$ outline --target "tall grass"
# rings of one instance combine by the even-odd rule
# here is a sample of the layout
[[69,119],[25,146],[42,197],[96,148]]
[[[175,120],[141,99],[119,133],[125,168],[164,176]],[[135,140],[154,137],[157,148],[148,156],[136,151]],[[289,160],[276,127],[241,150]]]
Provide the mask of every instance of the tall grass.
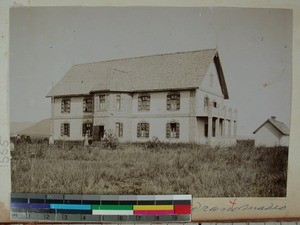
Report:
[[242,144],[232,147],[214,147],[192,144],[179,144],[161,143],[154,148],[147,148],[145,144],[129,143],[119,146],[117,150],[110,150],[100,146],[86,147],[74,144],[61,146],[57,145],[48,146],[47,144],[28,144],[16,145],[12,160],[12,186],[13,192],[52,193],[87,194],[165,194],[188,193],[198,197],[227,197],[231,196],[242,197],[277,197],[286,195],[287,164],[288,154],[288,149],[283,147],[267,148],[256,148],[248,144]]

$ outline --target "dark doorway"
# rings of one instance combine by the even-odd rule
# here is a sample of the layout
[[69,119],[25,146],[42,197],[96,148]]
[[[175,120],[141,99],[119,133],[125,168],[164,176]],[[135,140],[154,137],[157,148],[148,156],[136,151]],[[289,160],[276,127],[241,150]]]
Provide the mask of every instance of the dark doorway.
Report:
[[104,126],[94,126],[93,140],[96,141],[101,141],[103,139],[104,133]]

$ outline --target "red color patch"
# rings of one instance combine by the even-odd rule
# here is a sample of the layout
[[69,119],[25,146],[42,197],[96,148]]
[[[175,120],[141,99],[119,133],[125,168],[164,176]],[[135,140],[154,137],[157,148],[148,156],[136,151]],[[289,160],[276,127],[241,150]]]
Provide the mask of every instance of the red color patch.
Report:
[[174,213],[177,214],[191,214],[191,205],[174,205]]

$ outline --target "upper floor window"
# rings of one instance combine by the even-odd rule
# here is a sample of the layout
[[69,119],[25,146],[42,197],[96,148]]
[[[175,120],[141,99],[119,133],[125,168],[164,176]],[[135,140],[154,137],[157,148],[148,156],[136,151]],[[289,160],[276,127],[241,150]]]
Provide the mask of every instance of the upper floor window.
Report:
[[217,108],[218,105],[216,101],[213,101],[213,107],[216,108]]
[[177,122],[169,122],[171,123],[167,123],[166,126],[166,137],[169,138],[179,138],[180,134],[180,124]]
[[149,138],[149,123],[145,122],[141,122],[143,123],[138,123],[137,126],[137,137],[140,138]]
[[64,136],[68,136],[69,138],[70,134],[70,124],[68,123],[62,123],[61,126],[61,136],[63,137]]
[[86,137],[85,136],[87,135],[88,137],[92,137],[93,127],[93,123],[89,122],[86,122],[82,124],[82,136]]
[[119,137],[123,137],[123,123],[121,123],[117,122],[116,125],[116,135]]
[[167,98],[167,110],[179,110],[180,108],[180,93],[168,93]]
[[204,97],[204,107],[205,111],[207,111],[209,104],[209,100],[210,102],[209,97],[205,96],[207,97]]
[[99,95],[99,109],[105,109],[105,95]]
[[62,99],[61,102],[61,113],[70,113],[70,110],[71,102],[70,98],[66,98],[68,99]]
[[98,95],[98,110],[104,110],[106,107],[106,103],[105,105],[106,101],[105,94],[100,94],[102,95]]
[[144,110],[149,111],[150,109],[150,94],[140,94],[138,98],[138,110],[140,111]]
[[93,110],[93,102],[92,97],[84,97],[83,102],[83,112],[92,112]]
[[116,98],[116,109],[119,110],[121,109],[121,95],[117,95]]

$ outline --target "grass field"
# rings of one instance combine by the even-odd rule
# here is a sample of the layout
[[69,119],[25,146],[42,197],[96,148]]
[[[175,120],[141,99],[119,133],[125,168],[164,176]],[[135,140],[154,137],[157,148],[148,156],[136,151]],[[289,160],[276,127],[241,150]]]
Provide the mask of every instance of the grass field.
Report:
[[287,163],[288,157],[288,149],[283,147],[269,148],[255,148],[250,145],[242,144],[232,147],[212,147],[189,144],[161,144],[155,148],[148,148],[143,144],[122,144],[115,151],[102,147],[85,147],[78,145],[49,145],[41,143],[42,144],[17,144],[12,154],[12,192],[48,193],[89,194],[163,194],[188,193],[198,197],[227,197],[231,196],[242,197],[273,197],[286,196]]

